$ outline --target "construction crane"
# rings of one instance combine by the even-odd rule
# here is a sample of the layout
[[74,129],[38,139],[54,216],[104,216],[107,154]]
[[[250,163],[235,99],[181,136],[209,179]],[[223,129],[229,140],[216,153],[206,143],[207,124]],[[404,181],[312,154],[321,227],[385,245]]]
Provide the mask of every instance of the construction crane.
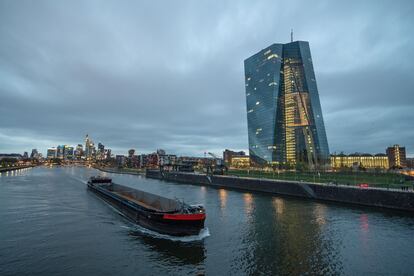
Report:
[[224,171],[227,171],[227,167],[225,166],[224,165],[223,159],[222,159],[216,155],[210,152],[207,153],[214,159],[214,163],[209,165],[207,165],[207,174],[211,173],[212,174],[224,174]]
[[223,159],[219,158],[216,154],[209,152],[207,153],[215,159],[215,162],[216,166],[220,166],[223,165]]

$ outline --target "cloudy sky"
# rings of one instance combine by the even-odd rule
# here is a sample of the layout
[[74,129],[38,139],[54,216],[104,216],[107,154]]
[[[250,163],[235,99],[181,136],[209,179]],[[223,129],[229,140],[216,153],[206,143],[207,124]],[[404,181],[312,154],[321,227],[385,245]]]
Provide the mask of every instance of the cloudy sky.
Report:
[[101,142],[118,153],[126,153],[127,148],[136,148],[139,153],[162,148],[177,154],[203,155],[204,151],[221,152],[224,148],[248,149],[243,60],[271,44],[290,42],[290,29],[294,28],[295,40],[306,40],[310,43],[329,144],[331,152],[384,152],[387,146],[396,143],[406,146],[409,155],[414,156],[414,1],[273,1],[102,1],[24,1],[0,0],[0,152],[20,152],[38,148],[44,153],[47,147],[63,144],[81,143],[88,132],[95,142]]

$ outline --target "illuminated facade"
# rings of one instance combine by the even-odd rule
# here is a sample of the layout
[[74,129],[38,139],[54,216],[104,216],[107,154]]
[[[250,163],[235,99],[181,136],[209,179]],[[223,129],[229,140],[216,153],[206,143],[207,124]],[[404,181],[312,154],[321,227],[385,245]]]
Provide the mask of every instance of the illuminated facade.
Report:
[[47,149],[47,159],[52,159],[56,158],[57,154],[57,149],[55,148],[51,148]]
[[331,155],[331,165],[333,169],[347,168],[360,167],[368,169],[375,169],[373,168],[382,169],[389,169],[389,162],[388,158],[386,154],[378,154],[374,155],[368,154],[360,154],[356,153],[348,155],[343,154],[335,155]]
[[57,156],[55,156],[59,159],[64,159],[64,147],[66,146],[62,145],[58,145],[57,148]]
[[64,148],[64,159],[67,159],[72,160],[74,157],[74,148],[71,146],[69,146],[65,145]]
[[224,152],[223,150],[223,160],[225,165],[229,167],[230,166],[232,165],[232,158],[235,157],[245,157],[246,155],[247,154],[243,151],[240,151],[238,152],[227,149],[226,148]]
[[248,169],[250,166],[250,157],[248,156],[234,156],[231,158],[230,167],[230,168],[235,169]]
[[389,161],[390,165],[390,167],[395,168],[403,168],[407,166],[406,161],[406,152],[405,147],[400,147],[399,145],[395,145],[387,148],[386,151]]
[[289,164],[306,163],[312,168],[329,165],[329,151],[318,93],[308,41],[296,41],[285,44],[274,44],[262,50],[244,61],[249,145],[250,157],[253,164]]
[[94,158],[96,149],[95,148],[94,143],[91,138],[87,134],[85,138],[85,148],[84,153],[87,160],[90,160]]

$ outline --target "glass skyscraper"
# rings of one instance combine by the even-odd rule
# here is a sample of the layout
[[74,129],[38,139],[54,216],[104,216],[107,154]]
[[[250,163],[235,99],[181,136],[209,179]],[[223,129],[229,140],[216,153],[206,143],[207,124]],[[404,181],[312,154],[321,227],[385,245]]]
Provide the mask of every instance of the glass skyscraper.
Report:
[[297,41],[285,44],[273,44],[248,58],[244,62],[248,127],[249,147],[251,161],[256,165],[283,164],[297,165],[301,163],[312,168],[322,167],[329,164],[329,151],[313,66],[308,42],[302,41]]

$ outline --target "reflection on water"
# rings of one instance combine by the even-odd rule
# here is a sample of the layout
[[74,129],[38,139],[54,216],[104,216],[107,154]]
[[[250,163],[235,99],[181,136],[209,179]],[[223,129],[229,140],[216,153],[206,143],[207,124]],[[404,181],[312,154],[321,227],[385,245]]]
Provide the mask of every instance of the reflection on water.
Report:
[[250,221],[252,212],[254,207],[253,206],[253,195],[250,193],[244,193],[243,195],[244,205],[244,209],[245,213],[247,216],[248,221]]
[[129,235],[134,238],[135,242],[142,243],[149,248],[148,249],[156,251],[158,253],[157,258],[162,258],[163,260],[171,265],[175,265],[179,264],[186,265],[190,264],[195,265],[202,265],[205,258],[205,254],[204,241],[200,241],[184,242],[169,240],[167,239],[155,238],[139,231],[129,231]]
[[369,234],[369,223],[368,216],[366,213],[362,213],[360,216],[360,237],[364,251],[366,252],[369,251],[369,242],[368,240],[370,235]]
[[315,203],[314,210],[314,216],[316,221],[320,226],[326,223],[326,205],[318,203]]
[[[242,240],[245,248],[245,253],[235,260],[243,265],[243,270],[254,275],[273,275],[278,274],[282,275],[323,274],[341,274],[343,266],[334,241],[325,235],[321,227],[325,222],[325,206],[313,203],[313,208],[305,208],[298,202],[275,197],[270,201],[255,200],[255,208],[245,208],[246,213],[253,212],[249,215],[253,218],[248,220],[249,231],[245,232]],[[243,195],[245,204],[250,202],[251,197]]]
[[275,196],[272,200],[273,207],[275,212],[276,212],[276,215],[282,215],[284,210],[284,201],[280,198],[276,197]]
[[360,216],[361,229],[363,233],[368,233],[369,229],[369,226],[368,215],[364,213]]
[[219,189],[218,191],[219,193],[220,207],[223,212],[226,207],[227,195],[227,190],[223,189]]

